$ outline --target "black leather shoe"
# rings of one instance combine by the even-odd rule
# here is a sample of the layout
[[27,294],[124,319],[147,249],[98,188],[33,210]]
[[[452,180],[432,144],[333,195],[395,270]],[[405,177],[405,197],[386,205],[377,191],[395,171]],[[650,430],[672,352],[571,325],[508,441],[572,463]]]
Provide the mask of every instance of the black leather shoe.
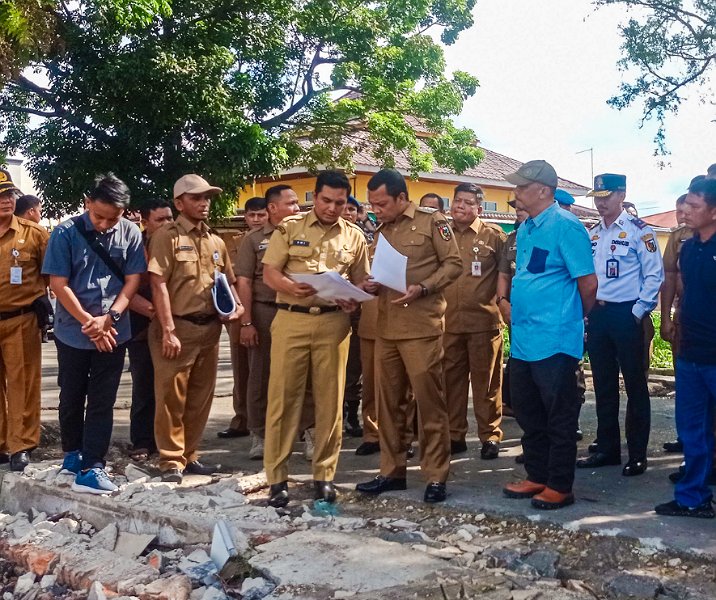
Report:
[[665,452],[670,453],[683,453],[683,443],[679,439],[663,443],[663,448]]
[[387,491],[402,490],[407,490],[406,478],[390,478],[379,475],[369,482],[360,483],[356,485],[356,490],[363,493],[377,495]]
[[467,443],[463,440],[451,440],[450,444],[451,446],[451,455],[461,454],[467,451]]
[[619,465],[621,464],[621,458],[618,456],[611,456],[605,453],[597,452],[586,458],[577,460],[576,465],[577,468],[595,468],[604,466]]
[[288,486],[287,481],[284,481],[270,486],[268,505],[277,508],[283,508],[289,503]]
[[416,451],[415,452],[415,447],[412,443],[407,450],[406,452],[406,456],[408,460],[414,458]]
[[427,485],[424,496],[424,502],[429,503],[435,503],[444,501],[447,497],[446,484],[439,482],[433,482]]
[[191,474],[204,475],[208,476],[221,471],[221,465],[210,465],[204,464],[197,460],[191,462],[187,463],[185,468],[185,472]]
[[183,479],[183,472],[177,468],[173,468],[163,472],[161,476],[161,481],[169,483],[182,483]]
[[22,472],[29,465],[30,461],[30,456],[28,451],[21,451],[11,455],[9,460],[10,466],[11,471]]
[[598,452],[598,442],[596,439],[594,442],[590,443],[587,449],[588,453],[593,454]]
[[246,437],[251,433],[247,430],[241,430],[237,429],[227,428],[227,429],[217,432],[217,437],[222,438],[235,438]]
[[314,480],[315,496],[316,500],[322,500],[328,503],[335,503],[337,495],[336,490],[332,481],[324,481]]
[[487,441],[482,444],[481,453],[480,452],[481,459],[486,460],[490,460],[498,458],[499,454],[499,443],[495,441]]
[[380,444],[377,442],[362,442],[358,447],[355,452],[356,455],[361,456],[365,456],[374,454],[380,452]]
[[624,467],[622,473],[623,476],[635,476],[643,474],[647,469],[647,461],[646,457],[641,459],[630,459]]
[[10,461],[10,456],[9,454],[5,452],[1,452],[0,455],[0,464],[8,464]]

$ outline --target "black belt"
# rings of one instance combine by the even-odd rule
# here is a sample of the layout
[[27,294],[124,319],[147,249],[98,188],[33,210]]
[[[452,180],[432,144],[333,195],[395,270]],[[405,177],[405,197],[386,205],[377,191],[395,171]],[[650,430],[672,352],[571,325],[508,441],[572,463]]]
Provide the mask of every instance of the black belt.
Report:
[[276,306],[277,308],[277,304],[275,301],[271,301],[255,300],[255,302],[275,308]]
[[631,306],[635,304],[636,300],[625,301],[621,302],[613,302],[609,301],[597,300],[596,303],[600,306],[627,306],[627,305]]
[[189,314],[187,315],[172,315],[176,318],[182,319],[192,323],[196,325],[205,325],[213,322],[217,320],[218,316],[217,314],[210,315],[198,314]]
[[34,311],[31,305],[14,311],[0,312],[0,321],[5,320],[11,319]]
[[325,313],[334,312],[340,310],[340,306],[313,306],[309,307],[298,305],[293,305],[285,303],[277,303],[276,306],[279,309],[286,310],[290,312],[296,312],[314,315],[319,315]]

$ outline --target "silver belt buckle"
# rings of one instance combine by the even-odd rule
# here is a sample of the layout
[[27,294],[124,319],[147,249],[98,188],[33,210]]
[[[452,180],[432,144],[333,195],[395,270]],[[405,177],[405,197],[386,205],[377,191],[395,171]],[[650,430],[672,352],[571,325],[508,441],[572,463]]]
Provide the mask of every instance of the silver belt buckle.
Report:
[[309,314],[316,315],[317,315],[321,314],[321,308],[317,306],[313,306],[309,307]]

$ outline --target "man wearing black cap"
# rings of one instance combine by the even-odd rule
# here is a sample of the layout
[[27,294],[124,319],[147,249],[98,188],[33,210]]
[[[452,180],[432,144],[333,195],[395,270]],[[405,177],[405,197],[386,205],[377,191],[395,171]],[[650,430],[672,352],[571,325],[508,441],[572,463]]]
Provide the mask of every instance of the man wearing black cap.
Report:
[[650,401],[644,365],[644,357],[647,351],[644,335],[645,322],[656,305],[660,288],[664,278],[662,259],[653,230],[640,219],[630,216],[623,207],[626,190],[626,175],[602,174],[594,178],[594,190],[587,194],[595,198],[595,205],[602,219],[590,232],[595,269],[599,282],[597,302],[588,317],[587,346],[593,373],[598,421],[596,453],[577,462],[579,469],[621,464],[621,451],[619,421],[619,370],[623,375],[627,396],[626,435],[629,459],[622,472],[625,477],[643,474],[647,467],[646,455],[650,429]]
[[32,304],[45,293],[46,281],[41,275],[41,267],[49,236],[45,229],[30,221],[15,216],[16,198],[21,193],[15,186],[8,171],[0,168],[0,464],[9,462],[12,471],[22,471],[29,462],[29,452],[40,443],[41,334]]

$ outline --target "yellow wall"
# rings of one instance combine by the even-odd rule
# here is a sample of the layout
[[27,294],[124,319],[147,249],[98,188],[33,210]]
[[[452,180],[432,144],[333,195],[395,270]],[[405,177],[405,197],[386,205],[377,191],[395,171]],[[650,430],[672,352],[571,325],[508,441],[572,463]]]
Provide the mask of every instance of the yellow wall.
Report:
[[[244,188],[239,194],[239,207],[242,208],[246,200],[253,196],[263,196],[268,188],[279,183],[285,183],[291,186],[296,192],[299,198],[299,202],[303,204],[306,200],[306,194],[313,191],[315,187],[315,177],[306,177],[298,179],[288,179],[284,180],[278,179],[270,182],[258,183]],[[408,180],[408,189],[410,198],[417,203],[422,196],[429,192],[436,193],[443,197],[452,199],[454,189],[456,184],[439,182]],[[497,212],[512,212],[507,203],[510,197],[510,190],[488,187],[483,187],[485,194],[485,201],[497,202]],[[350,178],[355,197],[361,202],[367,202],[367,184],[371,174],[359,174]]]

